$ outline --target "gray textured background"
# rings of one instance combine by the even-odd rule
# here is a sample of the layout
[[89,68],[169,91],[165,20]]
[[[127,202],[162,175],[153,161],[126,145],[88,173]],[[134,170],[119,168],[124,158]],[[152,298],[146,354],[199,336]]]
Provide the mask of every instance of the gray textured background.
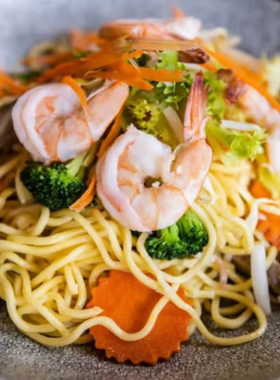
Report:
[[[171,0],[0,0],[0,60],[1,66],[10,69],[14,68],[17,61],[26,51],[28,47],[39,41],[66,33],[70,27],[76,27],[91,28],[96,27],[105,21],[113,18],[134,17],[168,17]],[[206,26],[227,26],[231,32],[243,35],[243,47],[258,54],[265,51],[271,53],[280,49],[280,0],[173,0],[190,14],[201,18]]]
[[[158,380],[162,379],[183,380],[268,380],[280,378],[280,312],[274,313],[269,319],[269,327],[265,336],[252,343],[236,347],[215,347],[209,344],[197,332],[187,344],[182,344],[182,353],[176,356],[168,363],[159,363],[156,367],[121,365],[105,359],[103,354],[88,346],[84,347],[73,346],[68,348],[54,349],[42,347],[21,335],[10,322],[5,309],[4,303],[0,302],[0,376],[8,380],[120,380],[124,379],[141,380]],[[170,1],[165,0],[0,0],[0,65],[6,69],[13,70],[18,59],[35,43],[64,34],[69,28],[76,27],[93,28],[112,18],[165,17],[169,15]],[[177,0],[176,2],[188,13],[201,18],[206,26],[227,26],[232,33],[239,34],[243,37],[243,47],[256,54],[280,52],[280,0]],[[243,333],[254,327],[255,321],[244,328]],[[231,336],[242,331],[233,331]],[[218,329],[215,333],[221,333]]]

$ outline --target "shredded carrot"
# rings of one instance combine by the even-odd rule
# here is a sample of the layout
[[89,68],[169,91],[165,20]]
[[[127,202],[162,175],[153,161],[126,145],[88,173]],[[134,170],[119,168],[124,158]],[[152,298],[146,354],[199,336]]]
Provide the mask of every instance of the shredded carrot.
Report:
[[113,143],[120,133],[121,127],[121,118],[123,111],[123,107],[120,112],[118,114],[108,134],[104,140],[103,141],[98,152],[97,157],[100,159],[103,155]]
[[186,17],[186,15],[183,10],[178,7],[179,6],[172,5],[171,7],[172,15],[173,15],[175,19],[181,19]]
[[58,77],[71,75],[70,76],[76,75],[82,76],[90,70],[99,69],[99,68],[108,66],[121,60],[124,53],[130,48],[130,44],[124,44],[122,47],[119,43],[117,44],[112,43],[108,49],[93,53],[86,57],[77,59],[73,61],[67,62],[62,63],[55,67],[46,71],[44,74],[37,79],[38,82],[43,83],[48,80]]
[[210,71],[215,72],[217,71],[217,67],[209,62],[205,62],[205,63],[201,65],[201,66]]
[[258,180],[254,180],[251,185],[250,188],[250,192],[253,196],[255,198],[271,198],[271,194],[267,188]]
[[75,203],[70,206],[70,210],[74,211],[79,212],[83,211],[92,201],[94,197],[95,191],[96,177],[94,173],[91,177],[88,187],[88,188],[83,194]]
[[[170,360],[172,353],[180,351],[180,343],[188,339],[187,328],[191,321],[190,316],[171,302],[168,302],[159,315],[151,332],[144,338],[132,342],[121,340],[105,327],[101,326],[95,326],[90,329],[90,332],[94,338],[96,348],[106,350],[106,356],[109,358],[114,357],[120,363],[130,360],[134,364],[146,363],[151,364],[156,364],[159,359]],[[127,333],[132,333],[137,332],[143,328],[147,321],[153,309],[162,297],[162,295],[141,283],[132,274],[120,271],[113,270],[109,272],[109,277],[100,279],[98,286],[91,290],[92,299],[87,308],[100,307],[103,311],[101,315],[112,318],[117,325]],[[179,289],[178,294],[185,302],[187,302],[182,289]]]
[[262,83],[260,83],[258,75],[247,68],[246,69],[235,62],[232,58],[221,52],[215,52],[208,48],[204,46],[204,47],[208,54],[217,60],[221,64],[228,68],[232,69],[238,77],[248,84],[252,87],[256,89],[271,105],[273,107],[280,113],[280,104],[264,87]]
[[[262,216],[263,214],[264,219],[259,219],[257,229],[263,233],[268,242],[277,247],[280,248],[280,215],[271,214],[262,211]],[[255,180],[250,187],[250,191],[254,198],[271,198],[271,194],[259,180]]]
[[36,64],[49,65],[49,66],[56,65],[58,64],[66,61],[73,57],[73,53],[71,52],[66,52],[62,53],[59,53],[47,55],[32,56],[24,58],[21,62],[24,65],[28,65],[36,63]]
[[62,83],[66,84],[71,87],[74,92],[76,93],[80,100],[80,102],[83,108],[86,108],[87,104],[87,101],[86,96],[83,90],[78,84],[71,76],[67,76],[63,78]]
[[135,58],[138,58],[142,56],[143,55],[143,51],[141,50],[134,50],[133,52],[129,53],[127,53],[123,54],[122,58],[123,60],[127,60]]
[[146,81],[141,78],[134,76],[125,74],[121,72],[116,70],[112,71],[107,71],[97,70],[95,71],[91,71],[86,74],[87,79],[88,78],[99,78],[111,80],[118,80],[123,82],[129,85],[130,86],[149,91],[153,89],[153,85]]
[[1,73],[1,79],[2,89],[3,87],[6,89],[10,92],[15,95],[20,95],[27,91],[27,87],[25,86],[20,84],[16,81],[7,75]]

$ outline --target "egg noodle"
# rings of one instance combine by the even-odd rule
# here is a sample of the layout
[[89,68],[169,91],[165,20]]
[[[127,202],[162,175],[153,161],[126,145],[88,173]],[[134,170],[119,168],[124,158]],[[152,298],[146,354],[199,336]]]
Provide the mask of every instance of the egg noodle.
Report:
[[[260,209],[279,214],[276,202],[264,199],[256,201],[247,189],[254,173],[252,165],[247,161],[225,164],[213,161],[208,178],[213,188],[212,196],[204,187],[192,208],[202,221],[208,231],[209,241],[202,254],[182,260],[160,261],[152,259],[145,250],[145,240],[148,234],[142,233],[138,239],[133,236],[130,230],[117,223],[101,206],[90,207],[80,214],[69,210],[50,212],[48,208],[31,202],[21,186],[19,174],[28,155],[18,146],[14,146],[12,153],[3,155],[0,159],[0,296],[6,303],[9,316],[20,331],[34,340],[48,346],[62,346],[87,343],[93,339],[88,330],[94,325],[103,325],[120,338],[127,341],[139,340],[151,332],[159,314],[169,301],[188,313],[193,321],[189,328],[190,335],[196,327],[208,341],[220,345],[235,345],[253,340],[262,335],[266,329],[267,324],[264,312],[254,301],[251,279],[246,279],[236,272],[235,265],[231,262],[233,255],[250,255],[255,241],[260,241],[264,238],[256,229]],[[143,330],[131,334],[124,332],[110,317],[100,316],[102,310],[97,307],[90,309],[85,308],[90,298],[90,290],[107,271],[115,269],[132,273],[140,282],[164,295],[154,308]],[[221,337],[213,335],[206,327],[200,318],[206,307],[217,326],[227,329],[238,329],[253,315],[258,319],[258,327],[255,331],[236,337]],[[266,242],[267,251],[266,268],[270,267],[277,255],[277,249]],[[181,299],[176,292],[180,286],[184,289],[186,297],[192,301],[192,306]],[[234,301],[228,306],[221,306],[221,299]]]

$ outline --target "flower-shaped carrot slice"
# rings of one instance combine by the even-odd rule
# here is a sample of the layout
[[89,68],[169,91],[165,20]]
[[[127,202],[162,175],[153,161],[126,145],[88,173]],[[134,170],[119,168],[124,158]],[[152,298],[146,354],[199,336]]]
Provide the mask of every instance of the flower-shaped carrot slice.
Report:
[[[108,358],[114,357],[120,363],[130,360],[132,363],[137,364],[141,363],[156,364],[159,359],[170,360],[172,353],[180,352],[180,343],[188,339],[187,328],[191,321],[190,316],[169,301],[161,312],[151,332],[144,338],[137,341],[129,342],[120,339],[106,328],[102,326],[93,326],[90,331],[95,340],[95,344],[96,348],[105,350]],[[135,333],[142,329],[145,325],[154,307],[162,296],[144,285],[129,273],[118,271],[111,271],[109,277],[100,279],[98,286],[92,289],[92,299],[87,307],[99,306],[103,311],[102,315],[110,317],[127,333]],[[183,300],[187,302],[182,289],[179,289],[178,294]]]

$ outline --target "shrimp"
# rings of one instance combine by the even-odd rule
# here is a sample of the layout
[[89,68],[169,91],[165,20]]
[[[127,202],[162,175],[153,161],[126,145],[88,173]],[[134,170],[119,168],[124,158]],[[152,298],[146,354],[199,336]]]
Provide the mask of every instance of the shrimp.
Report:
[[[100,37],[110,41],[117,39],[115,38],[123,37],[128,38],[131,40],[135,40],[139,39],[164,41],[177,40],[182,41],[194,38],[198,36],[201,25],[200,21],[190,17],[176,20],[166,20],[168,21],[154,19],[140,20],[120,20],[103,24],[100,29],[99,32]],[[180,53],[182,54],[184,62],[201,63],[206,62],[209,58],[204,49],[194,42],[193,42],[187,50]]]
[[[130,126],[125,134],[119,136],[97,164],[96,172],[97,178],[97,193],[108,212],[121,223],[132,230],[143,232],[148,232],[164,228],[173,224],[191,207],[199,192],[204,182],[210,167],[212,156],[212,151],[206,140],[205,133],[207,92],[203,84],[203,76],[200,71],[195,77],[188,100],[184,120],[184,143],[180,145],[172,152],[170,147],[150,135],[138,130],[134,126]],[[147,187],[147,179],[158,179],[151,187]]]
[[248,86],[247,90],[241,98],[239,102],[244,111],[250,119],[254,122],[267,129],[269,133],[269,136],[266,143],[266,150],[270,165],[272,171],[276,172],[280,175],[280,113],[270,105],[270,104],[258,91],[253,88]]
[[14,129],[20,141],[32,156],[34,160],[46,163],[57,161],[66,161],[79,155],[85,152],[91,147],[94,142],[98,141],[120,110],[128,96],[129,92],[129,88],[125,83],[119,82],[112,82],[109,86],[105,86],[97,90],[95,94],[91,94],[88,98],[87,105],[83,108],[77,95],[68,85],[60,83],[47,84],[33,88],[19,98],[13,109],[12,114]]

